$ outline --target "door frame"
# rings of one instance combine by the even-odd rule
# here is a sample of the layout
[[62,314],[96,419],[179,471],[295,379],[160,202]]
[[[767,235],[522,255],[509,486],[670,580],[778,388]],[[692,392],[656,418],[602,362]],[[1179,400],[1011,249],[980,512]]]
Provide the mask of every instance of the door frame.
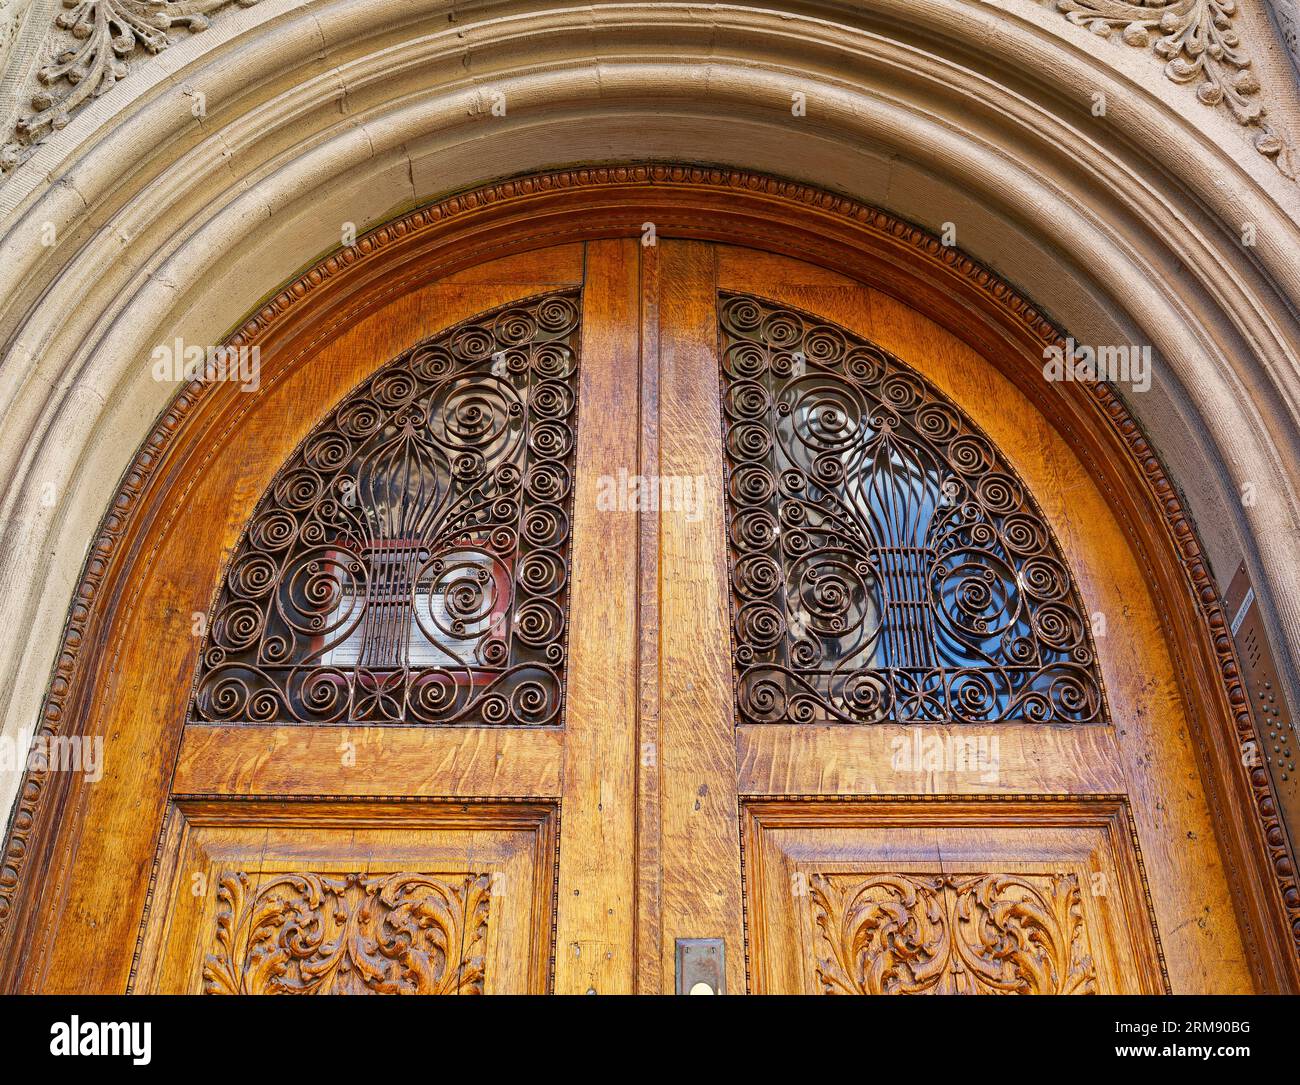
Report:
[[[1072,446],[1099,483],[1144,565],[1153,596],[1165,614],[1196,753],[1235,900],[1252,973],[1259,991],[1300,991],[1300,896],[1294,860],[1267,772],[1245,765],[1240,751],[1257,738],[1224,609],[1189,515],[1154,449],[1112,385],[1041,381],[1043,348],[1065,343],[1066,334],[1002,279],[934,236],[879,209],[791,181],[733,169],[664,165],[571,168],[504,180],[407,212],[326,256],[268,299],[223,341],[233,347],[258,346],[269,369],[371,313],[396,284],[406,291],[495,258],[571,242],[639,236],[648,220],[659,237],[712,241],[776,252],[817,264],[921,308],[1015,383]],[[230,414],[236,385],[196,380],[182,387],[127,470],[88,556],[61,642],[37,732],[43,736],[83,734],[100,659],[111,650],[115,625],[130,608],[128,587],[134,566],[146,558],[170,500],[185,487],[205,441]],[[26,960],[35,940],[52,937],[42,909],[44,884],[85,828],[64,774],[26,773],[9,823],[0,888],[0,990],[23,990]]]

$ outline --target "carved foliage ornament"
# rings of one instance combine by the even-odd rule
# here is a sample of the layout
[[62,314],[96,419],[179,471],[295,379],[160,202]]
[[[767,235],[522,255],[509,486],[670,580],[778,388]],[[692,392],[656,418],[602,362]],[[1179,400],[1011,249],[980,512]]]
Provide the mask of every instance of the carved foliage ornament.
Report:
[[739,722],[1094,722],[1105,718],[1101,685],[1085,612],[1058,546],[1026,488],[985,436],[934,388],[892,355],[828,323],[747,295],[723,293],[719,298],[729,542]]
[[490,909],[490,877],[486,874],[359,874],[285,873],[258,883],[242,870],[220,878],[213,952],[205,957],[202,972],[205,994],[482,994],[484,981],[484,948]]
[[[259,0],[62,0],[65,9],[54,21],[61,48],[37,74],[41,89],[32,97],[32,112],[19,119],[10,141],[0,151],[0,170],[10,171],[31,155],[40,138],[67,125],[71,114],[110,89],[129,73],[128,62],[140,49],[154,55],[174,43],[167,31],[179,28],[198,33],[209,25],[208,15],[231,6],[250,7]],[[1288,177],[1295,180],[1297,167],[1295,147],[1264,120],[1265,110],[1257,98],[1260,88],[1231,20],[1236,10],[1235,0],[1147,0],[1141,4],[1118,0],[1055,0],[1055,5],[1071,21],[1106,38],[1118,30],[1124,43],[1144,48],[1154,42],[1154,51],[1167,61],[1164,72],[1177,83],[1197,83],[1197,95],[1204,104],[1227,107],[1239,124],[1255,130],[1254,145]]]
[[567,290],[502,307],[415,346],[366,380],[312,432],[277,475],[253,515],[226,573],[201,658],[193,712],[201,720],[227,722],[552,724],[558,722],[563,698],[569,538],[576,415],[578,296]]
[[1088,950],[1077,877],[1073,874],[882,874],[816,874],[807,882],[817,942],[817,980],[826,994],[1096,994],[1096,969]]
[[32,97],[32,111],[16,123],[13,140],[0,151],[0,168],[8,172],[30,155],[35,144],[50,131],[65,128],[72,113],[109,90],[129,73],[128,62],[140,48],[153,55],[174,43],[167,31],[180,28],[197,33],[209,27],[208,15],[233,4],[248,8],[259,0],[62,0],[64,9],[54,20],[59,45],[65,45],[36,74],[42,89]]
[[1056,6],[1070,21],[1106,38],[1117,32],[1125,44],[1141,48],[1151,47],[1157,56],[1165,60],[1164,75],[1178,84],[1195,84],[1198,99],[1205,105],[1227,108],[1238,124],[1254,130],[1253,143],[1258,152],[1273,160],[1279,170],[1290,179],[1296,179],[1298,165],[1295,147],[1265,120],[1266,111],[1259,99],[1260,85],[1231,20],[1236,11],[1236,0],[1146,0],[1140,4],[1119,0],[1056,0]]

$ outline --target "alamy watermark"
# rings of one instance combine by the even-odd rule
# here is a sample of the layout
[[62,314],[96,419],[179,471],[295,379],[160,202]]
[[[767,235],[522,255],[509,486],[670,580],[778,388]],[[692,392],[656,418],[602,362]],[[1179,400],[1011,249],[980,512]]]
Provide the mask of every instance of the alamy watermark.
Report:
[[982,783],[997,784],[1000,771],[1000,741],[998,735],[985,733],[956,735],[927,733],[920,728],[912,728],[909,733],[891,738],[891,768],[899,772],[924,773],[938,772],[976,776]]
[[96,783],[104,776],[103,736],[72,736],[20,734],[0,736],[0,773],[31,771],[36,772],[82,772],[90,783]]
[[255,392],[260,386],[260,345],[235,347],[231,346],[187,344],[179,336],[172,343],[156,345],[151,354],[153,379],[160,382],[179,382],[199,379],[238,383],[242,391]]
[[705,478],[697,475],[647,475],[631,474],[623,467],[614,474],[601,475],[597,481],[597,510],[604,512],[652,512],[681,514],[687,522],[698,522],[702,515],[705,490]]
[[50,1026],[50,1054],[54,1056],[89,1056],[130,1057],[134,1065],[145,1066],[151,1062],[151,1022],[137,1022],[83,1021],[78,1015],[71,1015],[68,1021],[58,1021]]
[[1152,351],[1151,345],[1121,344],[1091,346],[1078,343],[1071,337],[1066,340],[1065,348],[1054,344],[1043,349],[1043,375],[1048,381],[1108,382],[1129,384],[1134,392],[1145,392],[1151,387]]

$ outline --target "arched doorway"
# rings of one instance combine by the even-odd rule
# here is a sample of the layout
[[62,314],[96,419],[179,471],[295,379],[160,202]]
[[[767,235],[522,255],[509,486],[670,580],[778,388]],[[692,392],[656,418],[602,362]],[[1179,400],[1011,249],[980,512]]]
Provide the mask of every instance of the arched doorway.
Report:
[[[727,990],[1238,990],[1262,982],[1258,940],[1277,925],[1268,903],[1233,894],[1228,868],[1268,868],[1256,823],[1216,820],[1243,784],[1221,768],[1235,741],[1222,683],[1185,684],[1217,651],[1191,601],[1160,510],[1136,485],[1114,392],[1042,382],[1042,348],[1056,333],[1012,292],[909,228],[752,180],[758,195],[658,187],[618,178],[454,223],[423,211],[312,271],[234,340],[263,347],[260,386],[187,388],[135,485],[125,549],[103,570],[92,654],[52,693],[84,729],[116,744],[102,784],[48,796],[30,849],[47,878],[22,898],[12,983],[32,989],[259,989],[267,983],[338,990],[673,990],[677,940],[721,939]],[[82,923],[101,931],[106,951],[89,969],[64,939]],[[367,923],[378,957],[320,950]],[[886,913],[896,917],[908,963],[868,936]],[[266,915],[297,924],[294,949],[254,936]]]

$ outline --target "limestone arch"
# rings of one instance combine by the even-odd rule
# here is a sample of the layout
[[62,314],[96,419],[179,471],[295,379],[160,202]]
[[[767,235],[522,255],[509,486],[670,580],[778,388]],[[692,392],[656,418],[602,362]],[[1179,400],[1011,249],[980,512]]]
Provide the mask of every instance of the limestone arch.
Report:
[[[638,5],[576,10],[485,2],[431,26],[436,6],[320,0],[305,6],[264,0],[159,56],[49,139],[5,184],[0,322],[7,358],[0,375],[3,474],[0,620],[33,635],[0,660],[6,734],[34,726],[80,569],[121,476],[175,391],[149,379],[149,346],[175,337],[214,343],[298,269],[337,245],[340,222],[371,226],[408,207],[509,174],[582,161],[694,160],[772,172],[877,206],[938,233],[945,221],[959,222],[958,247],[1010,280],[1080,340],[1152,342],[1161,362],[1154,392],[1128,398],[1134,414],[1166,458],[1203,535],[1214,574],[1238,551],[1246,556],[1279,645],[1300,645],[1300,606],[1286,589],[1300,554],[1300,469],[1296,366],[1300,346],[1297,189],[1265,159],[1236,153],[1231,127],[1209,136],[1153,78],[1102,61],[1031,13],[934,1],[878,4],[858,17],[825,3],[798,13],[738,6]],[[1097,87],[1126,104],[1099,138],[1080,87]],[[187,101],[199,89],[213,107],[197,125]],[[1241,223],[1254,223],[1260,244],[1247,251],[1238,243]],[[787,103],[799,92],[813,105],[795,124]],[[492,92],[505,94],[506,116],[492,116]],[[1236,499],[1246,483],[1256,487],[1255,505]],[[39,243],[49,223],[57,242]]]

